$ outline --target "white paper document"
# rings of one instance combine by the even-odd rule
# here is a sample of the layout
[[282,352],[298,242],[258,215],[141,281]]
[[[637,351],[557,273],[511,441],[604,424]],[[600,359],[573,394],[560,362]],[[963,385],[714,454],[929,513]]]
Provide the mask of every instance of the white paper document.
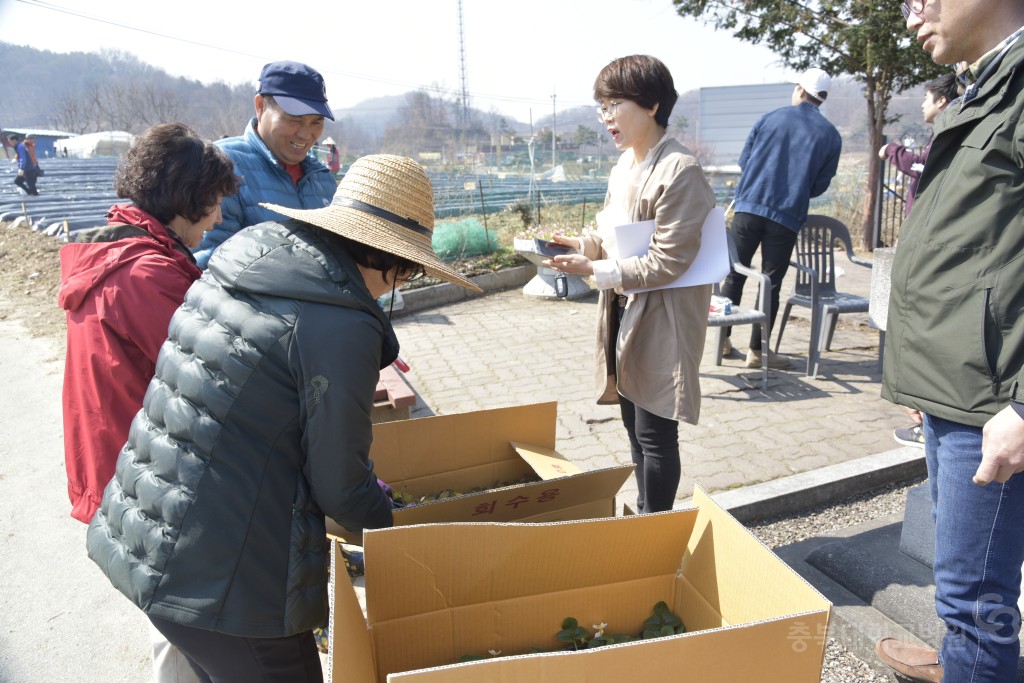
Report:
[[[658,289],[694,286],[714,283],[722,280],[730,271],[726,233],[724,208],[714,207],[708,215],[702,227],[701,244],[698,254],[686,272],[677,280],[661,287],[643,288],[624,290],[628,294],[650,291]],[[651,238],[655,231],[655,221],[649,220],[640,222],[616,226],[614,230],[619,259],[646,255],[649,249]]]

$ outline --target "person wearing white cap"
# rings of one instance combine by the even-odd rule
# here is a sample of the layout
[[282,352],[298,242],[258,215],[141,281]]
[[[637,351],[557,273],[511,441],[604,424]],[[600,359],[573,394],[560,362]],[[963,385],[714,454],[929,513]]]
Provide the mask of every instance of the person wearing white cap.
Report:
[[326,516],[351,531],[392,525],[392,503],[379,484],[368,456],[372,437],[371,414],[379,371],[396,359],[400,347],[390,321],[374,299],[424,272],[475,291],[480,289],[438,258],[431,247],[434,214],[432,186],[423,169],[410,158],[377,154],[354,162],[327,208],[305,210],[265,204],[267,210],[293,219],[247,227],[220,246],[172,319],[142,411],[138,413],[88,533],[88,554],[119,590],[147,614],[152,624],[214,681],[322,681],[322,671],[312,631],[323,623],[328,611]]
[[275,219],[275,215],[259,206],[260,202],[273,202],[293,208],[320,208],[329,204],[337,186],[336,178],[311,152],[323,132],[325,118],[335,120],[327,101],[324,79],[315,69],[299,62],[282,61],[267,63],[261,71],[258,89],[254,99],[255,113],[242,135],[218,140],[215,144],[225,151],[244,180],[238,193],[225,199],[222,204],[223,222],[205,235],[202,242],[194,252],[198,265],[205,269],[212,253],[219,245],[243,227]]
[[[842,140],[837,130],[818,110],[831,88],[831,76],[821,69],[812,67],[800,75],[793,89],[791,105],[767,113],[758,121],[748,135],[739,160],[742,173],[736,191],[731,231],[739,260],[749,267],[756,249],[761,248],[761,270],[771,278],[771,314],[767,334],[771,333],[778,310],[782,282],[787,272],[798,234],[806,220],[810,198],[824,194],[836,172],[842,147]],[[722,288],[722,295],[739,305],[746,277],[734,271],[727,276]],[[761,367],[761,328],[755,325],[752,329],[746,360],[747,367]],[[783,368],[790,366],[790,358],[769,351],[768,367]],[[723,344],[724,355],[731,354],[730,328],[726,328]]]

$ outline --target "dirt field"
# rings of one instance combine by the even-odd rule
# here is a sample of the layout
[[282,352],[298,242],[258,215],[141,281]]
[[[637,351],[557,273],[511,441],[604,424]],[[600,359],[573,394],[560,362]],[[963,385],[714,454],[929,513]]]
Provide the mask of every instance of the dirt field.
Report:
[[[66,331],[64,312],[57,306],[57,295],[60,283],[59,258],[60,240],[20,227],[14,228],[7,224],[0,224],[0,319],[21,319],[33,335],[51,337],[63,351]],[[469,277],[506,267],[513,267],[527,262],[516,254],[498,253],[491,256],[463,259],[453,264],[460,273]],[[424,278],[415,282],[411,286],[422,286],[438,282],[430,278]]]
[[64,312],[57,306],[57,294],[60,282],[59,265],[60,240],[23,228],[12,228],[7,225],[0,225],[0,300],[6,300],[9,304],[0,306],[0,319],[20,319],[34,336],[49,336],[63,348],[66,330]]

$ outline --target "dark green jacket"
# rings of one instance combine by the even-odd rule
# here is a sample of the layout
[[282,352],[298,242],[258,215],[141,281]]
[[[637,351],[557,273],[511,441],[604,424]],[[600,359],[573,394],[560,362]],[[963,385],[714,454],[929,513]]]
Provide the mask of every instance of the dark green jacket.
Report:
[[883,398],[961,424],[980,426],[1011,401],[1024,402],[1024,394],[1019,385],[1024,359],[1024,126],[1020,117],[1024,108],[1024,39],[1019,39],[1002,58],[992,75],[982,82],[977,97],[961,107],[960,99],[951,103],[935,123],[935,136],[912,211],[902,227],[893,266],[884,360]]

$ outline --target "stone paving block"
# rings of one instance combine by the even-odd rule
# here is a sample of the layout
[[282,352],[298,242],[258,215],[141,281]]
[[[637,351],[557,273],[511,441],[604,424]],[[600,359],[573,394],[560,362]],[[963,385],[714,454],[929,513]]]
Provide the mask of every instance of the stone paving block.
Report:
[[818,455],[810,454],[790,458],[787,463],[790,473],[794,473],[803,472],[827,466],[834,463],[831,458],[822,454]]
[[[680,438],[683,475],[678,497],[681,502],[691,494],[694,480],[713,491],[780,476],[820,462],[835,463],[891,449],[891,431],[905,422],[902,410],[880,399],[877,360],[878,334],[852,315],[841,316],[831,351],[825,351],[816,381],[804,376],[809,328],[806,309],[793,309],[781,349],[795,358],[792,370],[769,372],[769,391],[760,391],[760,371],[746,367],[740,354],[715,367],[713,350],[706,344],[701,365],[702,414],[698,426],[680,425]],[[402,316],[394,320],[404,357],[413,368],[406,378],[420,396],[412,415],[441,414],[553,400],[559,403],[557,449],[580,463],[630,463],[629,448],[617,407],[595,405],[593,361],[596,296],[582,300],[550,302],[526,298],[517,288]],[[867,296],[871,277],[847,268],[843,290]],[[745,349],[749,331],[737,330],[736,346]],[[625,486],[620,499],[636,498],[634,482],[631,494]],[[783,299],[791,284],[783,284]]]

